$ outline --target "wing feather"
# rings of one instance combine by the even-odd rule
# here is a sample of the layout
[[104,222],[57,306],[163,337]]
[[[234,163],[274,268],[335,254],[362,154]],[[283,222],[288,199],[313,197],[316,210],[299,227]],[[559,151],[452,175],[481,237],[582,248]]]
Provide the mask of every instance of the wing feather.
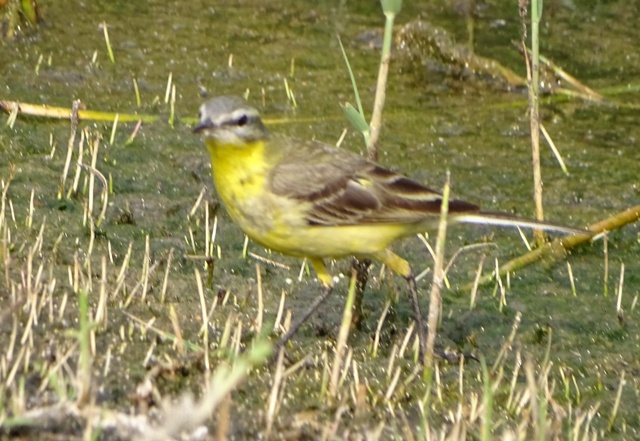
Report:
[[[418,223],[439,215],[442,201],[441,194],[404,176],[384,168],[359,155],[347,151],[334,148],[318,142],[309,142],[304,146],[299,145],[301,141],[280,140],[274,144],[287,147],[272,170],[269,179],[270,189],[276,194],[310,203],[306,217],[309,224],[316,225],[333,225]],[[478,206],[462,201],[449,200],[449,213],[472,213],[480,211]]]

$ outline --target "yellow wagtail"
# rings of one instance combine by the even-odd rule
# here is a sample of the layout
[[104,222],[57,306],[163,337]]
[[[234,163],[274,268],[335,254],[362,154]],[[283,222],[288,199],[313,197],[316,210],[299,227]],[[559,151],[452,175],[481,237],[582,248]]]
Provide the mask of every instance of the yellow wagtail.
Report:
[[[442,198],[441,194],[356,154],[315,141],[297,140],[269,134],[256,110],[239,97],[219,97],[202,104],[194,132],[202,134],[210,154],[215,187],[231,218],[251,239],[265,247],[288,255],[307,258],[315,270],[324,292],[301,318],[292,325],[278,345],[285,343],[297,329],[330,294],[334,282],[322,259],[352,256],[372,258],[388,266],[392,271],[408,280],[422,348],[422,326],[415,283],[409,263],[388,249],[393,241],[437,227],[439,221]],[[474,223],[525,227],[576,233],[576,229],[518,218],[506,214],[481,212],[477,205],[458,200],[449,200],[448,222]]]

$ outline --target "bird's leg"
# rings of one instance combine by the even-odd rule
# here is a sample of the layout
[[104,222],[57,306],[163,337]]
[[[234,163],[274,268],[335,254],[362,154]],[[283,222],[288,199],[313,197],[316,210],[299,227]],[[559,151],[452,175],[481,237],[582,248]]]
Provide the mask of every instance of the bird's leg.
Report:
[[322,285],[322,290],[320,296],[318,296],[304,313],[294,322],[290,326],[286,333],[279,339],[274,348],[274,353],[278,353],[279,349],[285,345],[292,337],[295,333],[309,318],[330,296],[333,290],[333,280],[326,270],[326,268],[322,260],[309,258],[309,259],[317,274],[318,278]]
[[415,278],[408,262],[389,250],[386,249],[373,255],[378,260],[385,264],[394,272],[407,280],[409,288],[414,317],[419,343],[419,362],[424,365],[424,360],[426,349],[426,335],[419,304],[419,300]]

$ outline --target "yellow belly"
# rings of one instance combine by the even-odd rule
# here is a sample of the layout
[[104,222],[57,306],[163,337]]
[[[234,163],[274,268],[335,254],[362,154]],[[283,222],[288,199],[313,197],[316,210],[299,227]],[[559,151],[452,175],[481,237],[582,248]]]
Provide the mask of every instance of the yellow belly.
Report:
[[247,233],[252,239],[266,247],[289,255],[305,257],[329,258],[340,258],[354,255],[359,256],[365,256],[374,254],[385,249],[394,241],[407,235],[407,225],[373,225],[351,226],[315,226],[295,227],[278,225],[267,233],[259,236],[253,236]]

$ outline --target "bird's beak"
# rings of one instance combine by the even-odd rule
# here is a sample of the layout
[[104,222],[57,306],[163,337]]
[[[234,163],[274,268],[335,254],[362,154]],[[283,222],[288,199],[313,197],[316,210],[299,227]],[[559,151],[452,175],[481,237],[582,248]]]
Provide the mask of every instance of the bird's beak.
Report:
[[199,133],[207,129],[213,128],[214,124],[208,119],[204,120],[202,120],[198,122],[198,123],[193,129],[193,133]]

